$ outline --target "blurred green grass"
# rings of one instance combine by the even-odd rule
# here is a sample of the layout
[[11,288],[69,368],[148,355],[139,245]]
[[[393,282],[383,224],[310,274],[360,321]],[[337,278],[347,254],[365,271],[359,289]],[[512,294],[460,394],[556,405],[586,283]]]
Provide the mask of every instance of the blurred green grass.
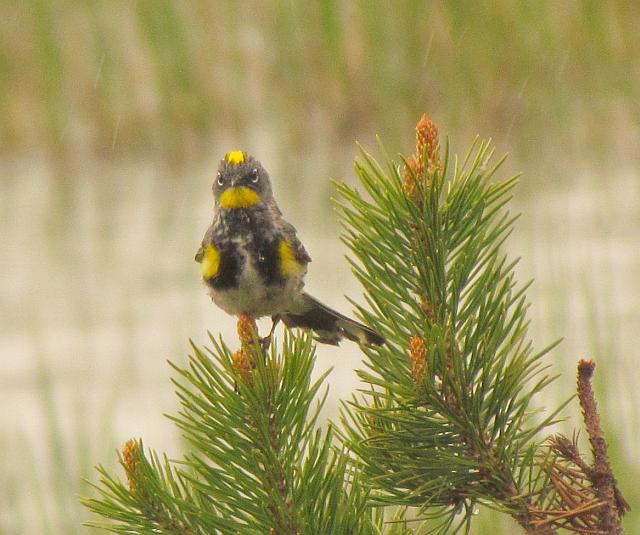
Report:
[[191,160],[211,154],[211,141],[224,136],[251,136],[251,131],[278,130],[281,157],[326,144],[332,153],[353,145],[353,139],[370,140],[373,132],[384,133],[387,145],[393,152],[410,145],[409,125],[426,109],[466,144],[477,132],[511,148],[516,161],[541,162],[555,168],[554,159],[632,156],[638,144],[640,72],[640,5],[634,2],[518,2],[500,0],[488,6],[468,0],[429,2],[262,2],[142,0],[137,1],[27,0],[0,6],[0,150],[6,154],[45,147],[56,158],[66,160],[77,154],[103,156],[153,151],[171,161]]
[[[325,243],[310,232],[327,225],[331,176],[349,180],[356,139],[372,148],[379,133],[390,153],[412,151],[414,122],[427,110],[452,140],[454,152],[464,153],[475,134],[495,139],[498,153],[511,152],[505,172],[525,171],[515,208],[525,212],[509,247],[523,256],[522,279],[537,277],[530,293],[534,339],[539,348],[555,337],[566,336],[553,365],[565,375],[551,395],[562,400],[572,388],[577,357],[597,358],[596,382],[613,460],[623,491],[633,506],[640,500],[638,448],[633,440],[639,397],[633,386],[640,274],[638,165],[640,137],[640,4],[621,1],[518,2],[499,0],[489,6],[470,1],[304,2],[127,0],[26,0],[0,3],[0,214],[9,250],[0,260],[6,290],[0,320],[13,359],[36,354],[28,365],[3,368],[0,383],[9,400],[23,401],[21,391],[35,391],[35,409],[41,441],[34,440],[30,421],[2,430],[0,441],[8,454],[0,466],[0,533],[85,533],[80,524],[87,514],[77,503],[76,494],[87,492],[80,478],[95,479],[89,465],[109,462],[120,438],[116,413],[157,414],[172,407],[165,357],[181,358],[188,337],[224,328],[215,323],[188,263],[209,215],[209,176],[222,152],[240,146],[267,160],[279,190],[287,192],[286,211],[318,252]],[[513,533],[513,527],[483,510],[473,532]],[[340,260],[313,253],[316,275]],[[640,531],[640,516],[634,509],[626,521],[627,532]],[[84,406],[100,387],[108,393]],[[44,264],[47,276],[32,277]],[[137,405],[154,400],[146,412]],[[338,243],[334,225],[330,243]]]

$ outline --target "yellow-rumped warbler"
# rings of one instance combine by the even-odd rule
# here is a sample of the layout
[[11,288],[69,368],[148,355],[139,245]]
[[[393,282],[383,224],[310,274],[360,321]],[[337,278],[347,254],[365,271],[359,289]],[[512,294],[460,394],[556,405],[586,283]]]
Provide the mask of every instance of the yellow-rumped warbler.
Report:
[[319,342],[337,345],[343,337],[363,345],[383,344],[385,339],[373,330],[327,307],[303,291],[304,279],[311,258],[297,237],[295,228],[284,220],[273,196],[269,176],[259,161],[241,151],[231,151],[221,161],[213,187],[215,205],[213,222],[206,232],[195,258],[201,265],[201,273],[213,302],[229,314],[249,313],[255,318],[271,315],[273,324],[268,340],[280,319],[289,327],[297,327],[312,330]]

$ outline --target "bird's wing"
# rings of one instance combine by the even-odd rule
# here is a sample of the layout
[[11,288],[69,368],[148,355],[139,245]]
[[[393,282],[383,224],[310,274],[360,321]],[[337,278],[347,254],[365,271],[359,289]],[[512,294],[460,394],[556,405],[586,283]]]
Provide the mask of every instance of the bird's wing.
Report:
[[201,263],[203,259],[204,255],[204,245],[201,245],[195,255],[194,259],[197,263]]
[[282,219],[282,232],[286,241],[291,247],[294,253],[296,260],[301,264],[305,265],[312,261],[310,256],[297,236],[295,227],[286,221]]
[[212,243],[213,235],[213,224],[207,230],[204,236],[200,246],[196,253],[194,258],[197,263],[202,263],[204,257],[204,253],[206,245]]

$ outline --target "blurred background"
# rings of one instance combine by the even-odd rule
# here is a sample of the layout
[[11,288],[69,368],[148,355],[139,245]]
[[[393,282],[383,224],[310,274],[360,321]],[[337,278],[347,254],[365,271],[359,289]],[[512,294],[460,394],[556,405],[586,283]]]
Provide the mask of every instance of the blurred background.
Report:
[[[415,123],[426,110],[449,139],[452,152],[464,156],[475,136],[494,138],[497,156],[511,153],[499,176],[524,173],[510,209],[523,214],[507,245],[510,255],[522,257],[518,270],[521,281],[536,279],[529,292],[532,339],[539,349],[560,336],[565,340],[546,360],[560,377],[539,403],[551,409],[573,393],[577,359],[596,359],[596,384],[615,473],[633,510],[625,524],[628,533],[640,532],[640,469],[638,359],[640,310],[640,3],[620,1],[517,2],[497,0],[485,9],[476,1],[311,2],[124,0],[4,0],[0,10],[0,533],[89,533],[81,524],[90,516],[76,500],[93,492],[83,478],[96,481],[95,463],[115,467],[115,450],[129,437],[142,437],[148,446],[177,457],[184,447],[174,426],[163,415],[178,410],[167,359],[184,364],[190,342],[207,343],[207,330],[235,341],[234,321],[209,303],[192,258],[212,217],[211,183],[219,160],[227,150],[241,148],[258,157],[269,171],[284,215],[296,226],[313,259],[307,280],[310,292],[345,312],[351,311],[344,294],[358,299],[362,292],[348,267],[331,203],[333,178],[355,184],[356,140],[375,153],[378,133],[390,155],[413,152]],[[338,403],[353,391],[361,356],[353,344],[337,349],[319,346],[318,372],[334,365],[325,414],[335,416]],[[514,525],[481,509],[473,533],[514,533]],[[566,433],[581,422],[576,402],[567,409]]]

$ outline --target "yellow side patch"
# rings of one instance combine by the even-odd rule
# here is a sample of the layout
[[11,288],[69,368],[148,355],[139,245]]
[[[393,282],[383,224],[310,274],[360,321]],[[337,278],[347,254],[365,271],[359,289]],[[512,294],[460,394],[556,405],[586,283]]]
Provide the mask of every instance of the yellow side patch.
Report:
[[300,274],[304,269],[303,265],[299,263],[295,257],[294,251],[291,247],[285,240],[281,240],[279,244],[280,262],[280,272],[283,277],[295,276]]
[[226,209],[245,208],[258,204],[261,200],[259,194],[255,191],[246,187],[230,187],[223,192],[220,197],[220,203],[222,207]]
[[234,150],[236,151],[231,151],[225,155],[225,161],[230,164],[239,165],[244,163],[246,159],[246,156],[244,152],[239,150]]
[[217,248],[209,243],[205,248],[201,266],[201,273],[204,280],[209,280],[215,277],[218,273],[220,265],[220,254]]

